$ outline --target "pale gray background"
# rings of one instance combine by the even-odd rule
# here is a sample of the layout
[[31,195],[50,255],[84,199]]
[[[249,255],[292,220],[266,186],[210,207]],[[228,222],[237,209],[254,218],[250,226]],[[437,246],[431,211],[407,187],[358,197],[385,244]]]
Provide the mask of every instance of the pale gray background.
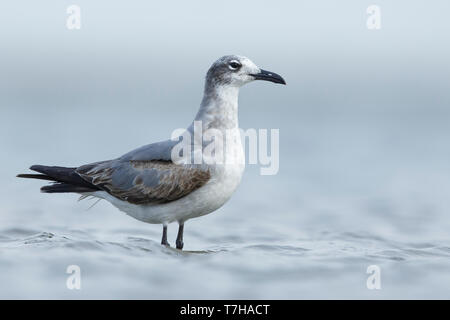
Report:
[[[370,31],[366,27],[368,1],[122,1],[17,1],[0,3],[0,146],[3,154],[0,169],[0,298],[450,298],[450,228],[449,119],[450,85],[449,1],[377,1],[382,13],[382,30]],[[249,166],[240,188],[230,202],[214,214],[186,223],[185,244],[187,250],[211,250],[209,254],[178,254],[159,247],[160,226],[146,225],[127,217],[103,201],[87,212],[88,202],[77,203],[74,195],[40,195],[39,182],[18,180],[14,176],[34,163],[72,166],[115,157],[135,147],[169,137],[173,129],[189,125],[201,99],[204,75],[212,61],[225,54],[244,54],[261,67],[282,74],[289,84],[284,87],[268,83],[253,83],[242,89],[240,100],[241,128],[280,128],[280,173],[275,176],[259,176],[258,166]],[[82,268],[82,291],[69,291],[65,286],[67,265],[76,264]],[[366,267],[375,263],[382,269],[382,291],[366,290]],[[75,31],[66,30],[66,7],[77,3],[82,9],[82,29]],[[175,225],[168,229],[173,244],[176,230]]]

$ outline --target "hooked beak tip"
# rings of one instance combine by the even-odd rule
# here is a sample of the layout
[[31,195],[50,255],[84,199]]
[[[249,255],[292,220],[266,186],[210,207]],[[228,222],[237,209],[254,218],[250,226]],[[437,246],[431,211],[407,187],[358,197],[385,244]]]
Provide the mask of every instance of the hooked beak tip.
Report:
[[284,79],[279,75],[273,72],[268,71],[264,70],[261,69],[259,73],[255,74],[251,74],[255,79],[256,80],[261,80],[268,81],[281,84],[286,85],[286,83]]

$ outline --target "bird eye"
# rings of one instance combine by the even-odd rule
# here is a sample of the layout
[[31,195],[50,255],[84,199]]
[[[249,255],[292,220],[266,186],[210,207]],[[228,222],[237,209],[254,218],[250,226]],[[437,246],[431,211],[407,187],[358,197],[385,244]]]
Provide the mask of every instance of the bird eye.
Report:
[[229,68],[232,70],[238,70],[241,66],[241,65],[238,61],[234,60],[229,63]]

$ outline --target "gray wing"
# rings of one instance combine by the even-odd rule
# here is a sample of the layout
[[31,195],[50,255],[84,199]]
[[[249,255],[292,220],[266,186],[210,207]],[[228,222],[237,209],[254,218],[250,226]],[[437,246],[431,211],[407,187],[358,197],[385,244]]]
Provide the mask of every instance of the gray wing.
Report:
[[149,144],[129,152],[119,158],[125,160],[140,160],[144,161],[153,160],[160,160],[171,161],[171,154],[172,148],[180,142],[176,140],[165,140],[165,141]]
[[76,171],[82,178],[119,199],[136,204],[162,203],[173,201],[185,196],[205,184],[210,178],[210,171],[204,168],[175,164],[170,159],[170,155],[173,145],[177,143],[170,140],[145,146],[135,150],[115,160],[100,162],[79,167]]

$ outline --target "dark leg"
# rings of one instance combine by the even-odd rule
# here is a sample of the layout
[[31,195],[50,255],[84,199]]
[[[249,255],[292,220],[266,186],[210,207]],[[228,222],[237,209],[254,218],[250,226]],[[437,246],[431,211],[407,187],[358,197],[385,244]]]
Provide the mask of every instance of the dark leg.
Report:
[[180,223],[177,237],[176,242],[176,248],[182,250],[183,248],[184,242],[183,244],[183,239],[184,223]]
[[167,225],[163,225],[163,232],[162,237],[161,244],[166,246],[170,246],[170,245],[167,240]]

